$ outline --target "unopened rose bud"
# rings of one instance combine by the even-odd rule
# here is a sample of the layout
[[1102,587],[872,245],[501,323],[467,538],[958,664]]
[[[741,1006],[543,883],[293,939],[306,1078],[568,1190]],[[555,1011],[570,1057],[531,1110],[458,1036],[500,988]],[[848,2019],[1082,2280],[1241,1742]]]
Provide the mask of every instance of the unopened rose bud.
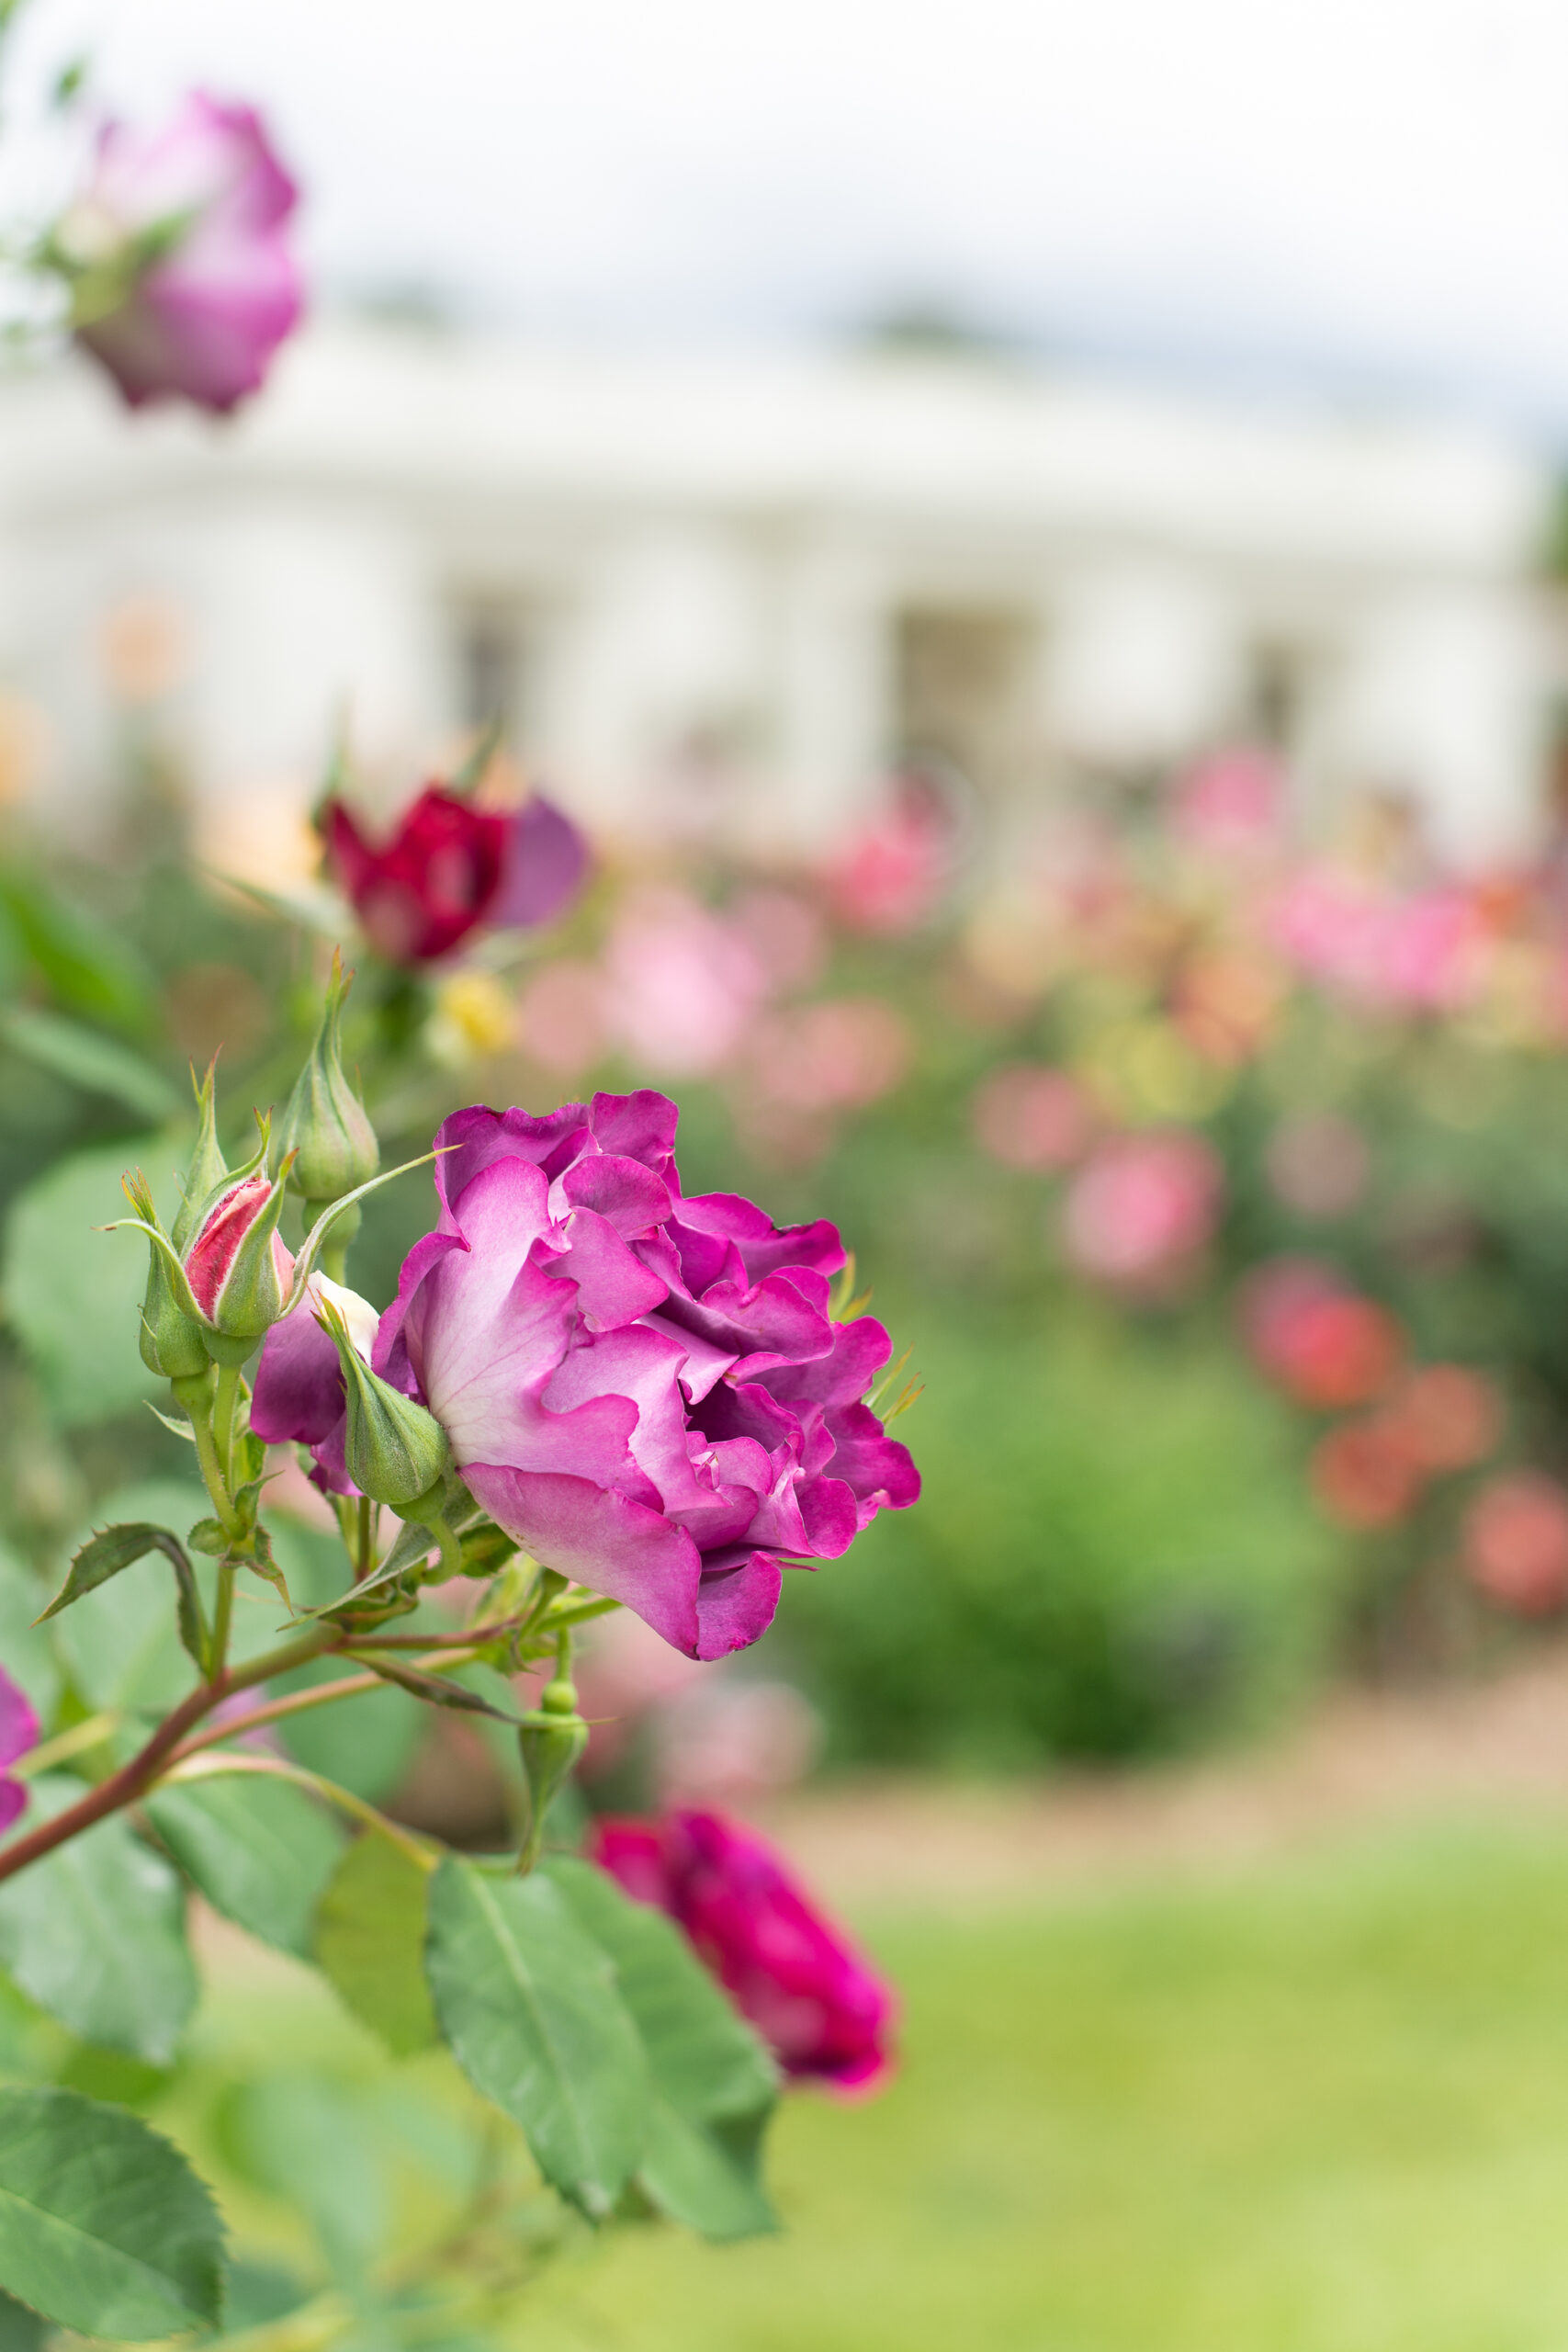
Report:
[[564,1661],[541,1695],[540,1713],[549,1721],[523,1726],[518,1735],[525,1785],[525,1818],[518,1866],[521,1872],[533,1869],[542,1849],[546,1822],[550,1805],[581,1754],[589,1736],[588,1726],[578,1715],[578,1695]]
[[288,1187],[311,1205],[330,1204],[374,1177],[379,1168],[379,1148],[374,1127],[342,1065],[340,1048],[342,1010],[353,976],[343,972],[341,955],[335,952],[323,1012],[312,1047],[287,1105],[277,1140],[282,1155],[293,1154]]
[[330,1298],[323,1297],[319,1322],[336,1345],[344,1377],[344,1464],[355,1485],[373,1500],[407,1514],[409,1507],[430,1498],[434,1509],[452,1461],[445,1430],[430,1412],[376,1374],[356,1348],[344,1317]]
[[[238,1363],[282,1315],[290,1286],[294,1261],[276,1233],[285,1196],[285,1174],[273,1182],[261,1165],[240,1175],[203,1205],[196,1234],[184,1258],[184,1272],[194,1303],[209,1326],[209,1352]],[[231,1345],[214,1347],[214,1339]]]

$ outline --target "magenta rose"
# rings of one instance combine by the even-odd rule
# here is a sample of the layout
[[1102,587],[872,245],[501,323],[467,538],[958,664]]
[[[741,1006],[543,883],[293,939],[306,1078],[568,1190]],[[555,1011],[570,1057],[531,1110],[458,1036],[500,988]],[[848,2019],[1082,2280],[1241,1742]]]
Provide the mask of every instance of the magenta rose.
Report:
[[[39,1732],[38,1716],[26,1694],[11,1678],[0,1668],[0,1767],[13,1765],[37,1744]],[[0,1831],[9,1827],[24,1811],[29,1798],[27,1783],[7,1772],[0,1771]]]
[[604,1819],[596,1826],[592,1856],[633,1898],[660,1908],[677,1922],[744,2016],[758,2029],[791,2078],[818,2079],[840,2090],[866,2092],[878,2086],[892,2065],[893,1995],[839,1930],[810,1903],[773,1850],[753,1833],[710,1812],[673,1811],[656,1820]]
[[[891,1440],[864,1397],[891,1353],[887,1331],[870,1317],[840,1322],[830,1314],[830,1278],[846,1261],[839,1233],[827,1222],[777,1229],[761,1210],[734,1194],[683,1197],[673,1155],[677,1110],[662,1094],[644,1091],[566,1106],[544,1117],[473,1107],[449,1117],[436,1136],[437,1227],[411,1250],[373,1347],[374,1370],[427,1407],[445,1428],[461,1478],[490,1517],[542,1563],[631,1608],[685,1655],[711,1659],[756,1640],[775,1614],[784,1567],[840,1556],[881,1509],[913,1503],[920,1483],[906,1448]],[[265,1438],[310,1445],[321,1482],[342,1491],[342,1372],[306,1301],[269,1331],[255,1383],[251,1424]]]
[[146,135],[113,122],[102,130],[89,185],[55,232],[54,249],[73,287],[76,338],[109,371],[130,406],[175,397],[222,414],[262,385],[274,354],[301,315],[304,288],[286,235],[298,191],[273,152],[258,116],[249,107],[223,105],[196,92],[164,130]]
[[461,795],[431,784],[410,806],[389,838],[378,845],[341,799],[329,801],[320,820],[331,865],[376,948],[391,961],[411,965],[436,961],[452,952],[481,923],[496,928],[529,928],[547,922],[567,907],[582,886],[589,861],[588,845],[572,821],[543,797],[536,794],[516,811],[500,812],[478,808]]
[[566,1106],[544,1117],[474,1107],[450,1116],[436,1136],[439,1223],[404,1261],[398,1298],[380,1321],[374,1368],[425,1405],[445,1428],[464,1482],[492,1519],[539,1561],[630,1607],[688,1656],[715,1657],[755,1641],[775,1614],[783,1566],[840,1556],[882,1508],[913,1503],[919,1482],[910,1459],[863,1400],[892,1348],[885,1328],[868,1317],[840,1323],[829,1313],[830,1278],[846,1261],[837,1230],[826,1222],[779,1229],[751,1203],[730,1194],[683,1197],[673,1152],[678,1112],[663,1095],[647,1091]]

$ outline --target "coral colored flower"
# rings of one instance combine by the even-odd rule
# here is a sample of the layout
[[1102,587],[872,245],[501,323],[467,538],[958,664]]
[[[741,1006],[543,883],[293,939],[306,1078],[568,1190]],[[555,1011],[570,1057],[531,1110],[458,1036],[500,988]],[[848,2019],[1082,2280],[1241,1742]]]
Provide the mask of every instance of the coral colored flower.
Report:
[[895,2006],[891,1990],[795,1883],[775,1853],[757,1835],[711,1812],[674,1811],[654,1821],[606,1818],[597,1826],[592,1856],[633,1898],[660,1908],[677,1921],[739,2007],[769,2043],[787,2075],[795,2079],[818,2079],[841,2091],[870,2092],[889,2072]]
[[1040,1173],[1070,1166],[1086,1148],[1094,1126],[1094,1110],[1084,1089],[1066,1072],[1046,1067],[1021,1065],[994,1070],[976,1089],[972,1107],[976,1137],[987,1153],[1005,1166]]
[[1325,1511],[1343,1525],[1368,1530],[1391,1523],[1405,1516],[1421,1489],[1421,1468],[1412,1456],[1401,1429],[1391,1416],[1376,1415],[1364,1420],[1343,1423],[1327,1432],[1314,1452],[1310,1475],[1314,1491]]
[[1384,1389],[1397,1368],[1404,1348],[1398,1326],[1385,1308],[1344,1286],[1332,1270],[1310,1260],[1281,1259],[1259,1270],[1247,1285],[1242,1310],[1243,1329],[1258,1367],[1296,1400],[1316,1410],[1337,1410],[1366,1402]]
[[1399,1427],[1411,1455],[1427,1471],[1442,1475],[1471,1467],[1493,1452],[1501,1434],[1503,1413],[1498,1393],[1491,1382],[1460,1364],[1439,1363],[1412,1369],[1395,1392],[1387,1409]]
[[1171,1129],[1115,1137],[1100,1147],[1081,1168],[1068,1191],[1063,1212],[1063,1236],[1069,1261],[1092,1277],[1129,1290],[1158,1288],[1183,1270],[1212,1235],[1223,1186],[1223,1173],[1216,1155],[1201,1136],[1184,1130]]
[[1568,1602],[1568,1496],[1557,1482],[1540,1473],[1521,1469],[1489,1479],[1471,1506],[1464,1523],[1464,1565],[1472,1583],[1490,1599],[1524,1615],[1548,1614]]
[[[398,1299],[381,1318],[373,1367],[430,1408],[446,1430],[462,1478],[489,1514],[541,1562],[627,1604],[687,1656],[714,1657],[754,1641],[773,1617],[784,1565],[840,1556],[881,1509],[912,1503],[919,1482],[909,1457],[863,1400],[892,1351],[886,1329],[868,1317],[840,1324],[829,1317],[829,1280],[846,1256],[830,1224],[776,1229],[760,1209],[732,1194],[683,1198],[673,1155],[677,1111],[662,1095],[646,1092],[568,1105],[544,1118],[474,1108],[449,1117],[437,1135],[438,1224],[404,1261]],[[329,1342],[298,1314],[270,1338],[256,1385],[264,1434],[325,1446]],[[269,1374],[286,1345],[288,1388],[275,1396]]]
[[[37,1744],[40,1726],[36,1713],[25,1693],[12,1679],[0,1668],[0,1767],[13,1765]],[[26,1782],[0,1771],[0,1832],[10,1827],[22,1814],[29,1799]]]
[[911,1041],[908,1026],[894,1008],[874,997],[832,999],[776,1013],[759,1026],[750,1055],[756,1086],[766,1100],[800,1112],[819,1112],[863,1106],[879,1099],[899,1082],[910,1057]]
[[130,406],[177,397],[220,414],[261,387],[276,350],[298,322],[303,304],[302,281],[286,236],[298,191],[273,153],[258,116],[248,107],[221,105],[198,92],[164,131],[147,136],[113,123],[103,130],[88,187],[55,231],[53,247],[73,285],[75,338],[107,369]]
[[453,951],[480,922],[524,927],[546,922],[563,908],[581,885],[586,867],[587,849],[576,829],[553,805],[536,796],[514,813],[483,809],[434,784],[410,806],[389,842],[375,847],[343,801],[329,801],[320,819],[330,862],[373,944],[390,961],[410,965],[435,961]]

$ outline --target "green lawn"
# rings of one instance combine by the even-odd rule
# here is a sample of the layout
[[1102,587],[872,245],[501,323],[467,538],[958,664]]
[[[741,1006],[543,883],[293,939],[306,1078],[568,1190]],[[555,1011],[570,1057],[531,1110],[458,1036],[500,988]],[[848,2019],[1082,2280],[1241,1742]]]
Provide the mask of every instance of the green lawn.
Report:
[[710,2251],[668,2233],[634,2233],[558,2267],[514,2334],[531,2352],[1560,2352],[1568,2342],[1568,1831],[1475,1823],[1327,1847],[1213,1885],[1151,1887],[971,1918],[865,1909],[858,1924],[905,1993],[907,2060],[899,2082],[880,2100],[847,2109],[813,2097],[792,2100],[775,2139],[775,2177],[788,2230],[778,2241]]

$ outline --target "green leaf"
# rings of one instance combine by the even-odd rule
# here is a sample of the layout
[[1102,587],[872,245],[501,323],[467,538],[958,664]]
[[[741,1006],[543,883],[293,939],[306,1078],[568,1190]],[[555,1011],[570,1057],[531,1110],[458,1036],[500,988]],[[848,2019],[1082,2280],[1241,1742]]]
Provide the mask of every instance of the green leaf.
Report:
[[181,1643],[199,1668],[205,1669],[205,1624],[193,1569],[185,1549],[171,1531],[145,1522],[112,1525],[95,1533],[73,1558],[64,1586],[41,1614],[48,1620],[154,1550],[163,1553],[175,1568],[177,1589],[177,1623]]
[[540,1867],[567,1900],[576,1918],[614,1961],[619,1990],[644,2043],[654,2094],[649,2138],[638,2170],[638,2181],[651,2200],[672,2218],[716,2240],[740,2237],[777,2226],[758,2173],[761,2135],[777,2098],[778,2073],[761,2040],[739,2016],[675,1925],[654,1909],[628,1899],[606,1873],[581,1860],[554,1856]]
[[[148,1561],[115,1577],[58,1619],[56,1639],[75,1689],[90,1709],[165,1712],[190,1690],[193,1673],[182,1649],[163,1565]],[[200,1486],[160,1478],[118,1490],[105,1499],[104,1511],[116,1521],[187,1526],[208,1504]],[[237,1593],[230,1657],[242,1663],[274,1644],[277,1612],[270,1599],[247,1600]],[[217,1564],[203,1556],[191,1564],[209,1617],[216,1595]],[[139,1746],[146,1727],[134,1724],[127,1728],[125,1739]]]
[[49,2331],[49,2323],[39,2314],[4,2292],[0,2292],[0,2352],[39,2352]]
[[333,2270],[353,2279],[378,2246],[387,2226],[384,2169],[372,2120],[344,2082],[323,2079],[319,2072],[281,2072],[235,2085],[222,2102],[219,2127],[223,2154],[247,2181],[302,2211],[320,2240]]
[[159,1121],[175,1116],[182,1107],[179,1092],[162,1072],[125,1046],[61,1014],[31,1008],[14,1007],[0,1012],[0,1039],[47,1070],[88,1092],[114,1099],[140,1118]]
[[168,1151],[164,1137],[144,1136],[59,1160],[17,1196],[6,1221],[0,1279],[6,1317],[22,1344],[54,1417],[65,1426],[84,1425],[132,1408],[164,1386],[143,1363],[137,1346],[147,1273],[146,1246],[139,1237],[93,1231],[123,1210],[119,1174],[138,1158],[154,1161]]
[[310,1959],[315,1907],[336,1866],[345,1839],[337,1823],[302,1790],[280,1781],[237,1775],[166,1787],[147,1800],[146,1810],[164,1847],[213,1908],[259,1938],[302,1959]]
[[0,896],[27,955],[58,1002],[68,1010],[133,1034],[149,1034],[154,1020],[148,982],[130,949],[112,929],[57,898],[36,875],[13,871],[0,880]]
[[[168,1863],[136,1838],[122,1816],[110,1816],[0,1884],[0,1963],[38,2005],[88,2041],[162,2065],[172,2056],[197,1998],[197,1982],[185,1936],[184,1900],[178,1880]],[[45,1818],[81,1797],[82,1783],[60,1775],[31,1783],[33,1801]]]
[[362,1661],[372,1672],[409,1691],[412,1696],[438,1707],[476,1714],[515,1726],[528,1719],[499,1705],[461,1682],[389,1659],[366,1655]]
[[403,2056],[432,2045],[439,2037],[423,1967],[423,1950],[428,1922],[430,1875],[400,1845],[371,1829],[359,1838],[342,1857],[320,1901],[316,1913],[314,1958],[349,2011],[378,2033],[395,2055]]
[[[430,1720],[418,1702],[403,1690],[389,1687],[281,1720],[276,1727],[280,1742],[289,1756],[310,1770],[375,1804],[380,1803],[403,1779]],[[342,1677],[345,1662],[340,1657],[319,1658],[274,1679],[267,1688],[277,1696]]]
[[165,2139],[127,2111],[57,2088],[0,2090],[0,2286],[55,2324],[98,2338],[148,2340],[219,2322],[222,2296],[222,2229],[210,2196],[179,2153]]
[[547,1877],[502,1878],[449,1855],[434,1875],[426,1972],[442,2032],[471,2082],[522,2127],[539,2167],[552,2185],[595,2220],[608,2214],[642,2154],[649,2107],[647,2064],[637,2033],[615,1986],[614,1968],[598,1944],[580,1927],[559,1889]]

